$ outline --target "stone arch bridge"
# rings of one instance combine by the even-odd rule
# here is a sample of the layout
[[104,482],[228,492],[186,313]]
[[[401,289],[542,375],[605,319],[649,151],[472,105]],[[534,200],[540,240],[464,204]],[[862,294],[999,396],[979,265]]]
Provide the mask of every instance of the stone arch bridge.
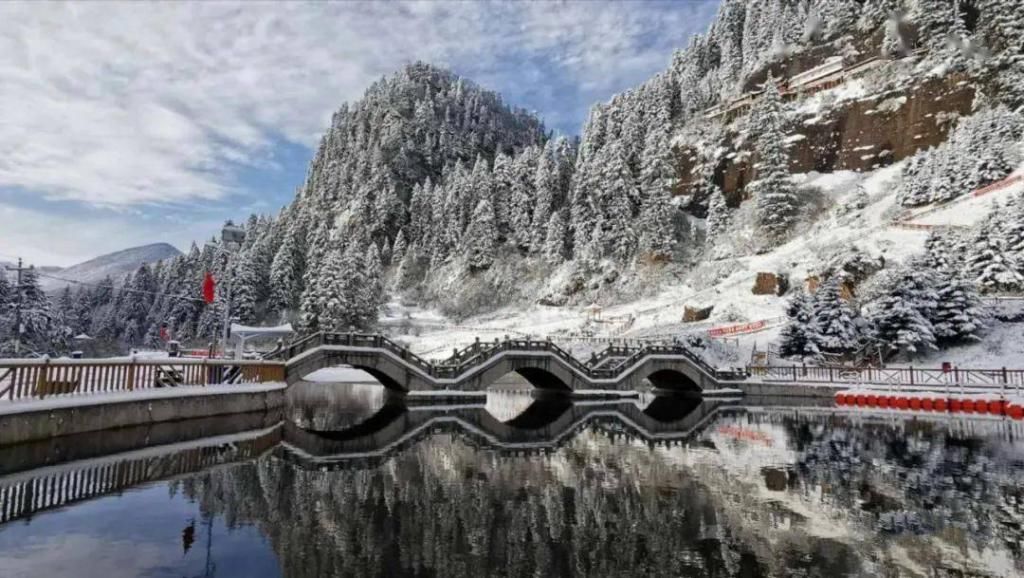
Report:
[[722,371],[710,366],[691,350],[681,345],[648,345],[636,348],[616,348],[617,360],[610,364],[604,355],[595,356],[590,363],[580,361],[551,341],[518,339],[490,342],[477,342],[442,362],[431,362],[416,355],[403,346],[381,335],[325,333],[317,333],[295,343],[280,353],[286,360],[286,381],[292,385],[318,369],[348,365],[369,373],[388,389],[401,392],[443,390],[482,391],[507,373],[516,372],[538,389],[567,392],[583,389],[636,390],[647,380],[654,388],[695,393],[746,378],[742,371]]

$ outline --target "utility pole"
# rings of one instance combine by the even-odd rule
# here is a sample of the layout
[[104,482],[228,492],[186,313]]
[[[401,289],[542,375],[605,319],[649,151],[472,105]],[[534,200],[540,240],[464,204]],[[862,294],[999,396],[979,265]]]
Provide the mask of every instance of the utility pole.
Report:
[[21,338],[23,330],[21,314],[22,310],[23,292],[23,287],[22,272],[27,269],[23,265],[23,260],[19,257],[17,267],[5,266],[6,271],[17,271],[17,280],[15,286],[17,297],[15,304],[15,343],[14,345],[15,355],[20,355]]
[[230,323],[231,293],[232,286],[231,283],[231,277],[226,268],[226,275],[225,273],[226,286],[224,306],[224,316],[222,332],[222,353],[225,359],[228,356],[227,351],[228,344]]
[[232,277],[230,269],[232,262],[232,257],[240,250],[246,235],[245,229],[235,225],[229,219],[222,228],[221,245],[209,244],[214,250],[226,256],[226,260],[224,272],[225,293],[224,306],[224,315],[222,333],[222,345],[223,355],[227,358],[227,349],[229,334],[232,285]]

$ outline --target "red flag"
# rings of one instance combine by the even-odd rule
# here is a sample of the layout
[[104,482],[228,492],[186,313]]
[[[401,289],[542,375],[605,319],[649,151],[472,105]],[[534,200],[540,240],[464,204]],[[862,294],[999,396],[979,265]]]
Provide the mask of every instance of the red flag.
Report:
[[215,298],[215,281],[211,273],[207,272],[202,285],[203,297],[207,304],[212,304]]

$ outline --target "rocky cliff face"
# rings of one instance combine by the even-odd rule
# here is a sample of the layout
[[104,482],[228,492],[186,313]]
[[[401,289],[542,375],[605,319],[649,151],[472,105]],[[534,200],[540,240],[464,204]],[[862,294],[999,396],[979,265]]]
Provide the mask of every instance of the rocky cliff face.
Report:
[[[913,155],[918,151],[944,142],[959,117],[969,114],[975,95],[975,87],[958,74],[945,77],[929,79],[908,88],[887,91],[829,106],[825,105],[818,108],[798,105],[790,132],[790,170],[795,173],[847,170],[864,171],[887,165]],[[714,180],[734,205],[743,196],[746,185],[756,178],[754,166],[757,161],[757,153],[746,144],[735,146],[742,118],[721,138],[725,151],[716,164]],[[697,181],[699,154],[695,149],[683,147],[678,152],[679,172],[682,183]],[[683,185],[676,193],[689,194],[689,188]]]

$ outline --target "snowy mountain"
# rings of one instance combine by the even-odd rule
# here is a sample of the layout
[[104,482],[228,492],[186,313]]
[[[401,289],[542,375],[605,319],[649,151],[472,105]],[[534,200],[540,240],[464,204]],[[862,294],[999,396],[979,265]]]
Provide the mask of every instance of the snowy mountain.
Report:
[[144,263],[152,263],[180,255],[180,251],[171,245],[164,243],[155,243],[106,254],[55,272],[52,277],[40,277],[40,285],[46,292],[55,292],[75,282],[93,284],[97,284],[109,276],[119,285],[120,280]]
[[[209,246],[134,273],[126,291],[75,295],[77,326],[121,343],[144,343],[167,323],[183,341],[207,342],[215,335],[220,302],[208,308],[197,293],[207,272],[232,283],[232,312],[245,324],[290,320],[303,332],[376,328],[387,298],[435,311],[474,332],[484,325],[502,331],[661,338],[680,335],[682,308],[710,311],[708,325],[801,319],[807,327],[791,327],[788,352],[845,355],[882,339],[881,348],[912,356],[985,334],[978,295],[1024,293],[1024,197],[1002,195],[993,212],[959,225],[944,219],[952,203],[1001,187],[1020,165],[1024,128],[1024,18],[1014,2],[934,0],[723,0],[715,23],[674,55],[666,70],[641,85],[594,106],[579,138],[552,138],[537,117],[504,104],[499,95],[441,68],[417,62],[373,84],[360,100],[342,105],[328,125],[295,200],[276,215],[250,215],[241,247],[229,258]],[[595,303],[622,314],[580,324],[579,308]],[[821,288],[820,296],[794,303],[793,293]],[[540,306],[557,324],[531,318]]]

